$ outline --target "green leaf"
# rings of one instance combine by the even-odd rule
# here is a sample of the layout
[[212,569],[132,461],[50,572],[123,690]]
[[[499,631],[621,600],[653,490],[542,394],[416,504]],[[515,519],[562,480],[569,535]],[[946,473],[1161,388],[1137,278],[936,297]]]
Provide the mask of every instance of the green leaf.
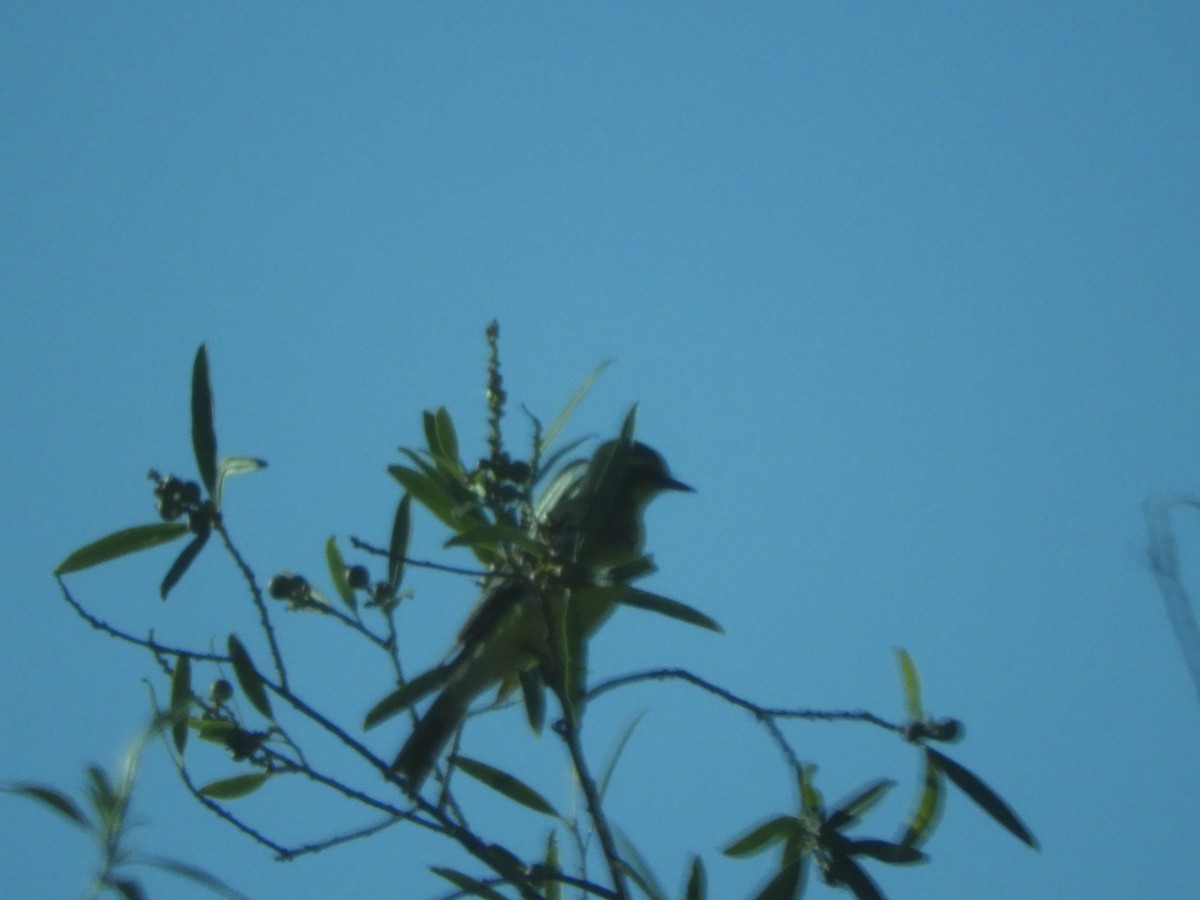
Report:
[[876,805],[891,788],[897,783],[890,779],[880,779],[871,783],[849,798],[843,801],[829,815],[826,824],[829,828],[839,830],[860,820],[867,811]]
[[238,681],[247,698],[257,711],[269,719],[273,719],[270,703],[261,677],[255,668],[249,655],[237,637],[231,633],[228,639],[228,653]]
[[[427,507],[452,528],[457,531],[472,523],[478,524],[485,523],[489,519],[482,513],[480,497],[460,467],[456,469],[449,469],[444,465],[433,465],[417,453],[401,446],[400,451],[414,464],[416,470],[408,469],[421,475],[426,483],[425,492],[431,496],[436,505]],[[407,488],[403,473],[391,470],[407,468],[401,466],[388,468]],[[425,500],[417,490],[413,490],[414,498],[425,504]]]
[[191,717],[188,724],[195,729],[201,739],[223,744],[227,743],[228,736],[242,730],[240,726],[234,722],[222,719],[207,719]]
[[183,549],[164,577],[160,587],[160,598],[165,600],[169,592],[179,581],[197,557],[205,545],[210,535],[210,531],[206,530],[196,535],[194,539]]
[[693,856],[685,892],[685,900],[707,900],[707,879],[705,870],[702,860],[699,856]]
[[172,676],[170,699],[173,722],[172,727],[173,742],[178,752],[182,754],[185,748],[188,732],[187,712],[191,703],[191,683],[190,660],[186,655],[177,658],[175,669]]
[[585,397],[595,382],[610,364],[612,360],[605,360],[595,367],[576,390],[543,434],[539,449],[544,450],[550,446],[575,410]]
[[614,565],[600,568],[593,572],[594,584],[613,584],[628,585],[658,571],[652,555],[643,555]]
[[802,828],[795,817],[780,815],[767,820],[758,825],[723,849],[722,853],[728,857],[741,858],[752,856],[762,852],[774,844],[786,842]]
[[182,861],[155,855],[138,854],[133,861],[171,873],[207,888],[212,892],[233,900],[250,900],[248,898],[205,870]]
[[613,828],[614,837],[620,851],[620,855],[626,870],[629,875],[650,900],[666,900],[667,895],[647,861],[637,848],[621,830]]
[[441,521],[457,532],[471,524],[483,522],[476,509],[474,499],[464,486],[447,478],[443,474],[430,469],[420,471],[400,465],[388,466],[389,473],[420,503]]
[[435,459],[441,455],[440,441],[437,434],[435,413],[425,409],[422,414],[422,422],[428,451]]
[[845,846],[849,855],[858,856],[866,856],[890,864],[910,864],[926,862],[928,858],[924,853],[910,845],[900,844],[874,839],[851,839],[846,841]]
[[434,417],[440,454],[441,458],[454,464],[455,468],[462,469],[459,460],[459,446],[455,428],[450,414],[444,406],[438,409]]
[[832,861],[830,868],[830,873],[837,881],[849,888],[858,900],[885,900],[884,896],[864,870],[848,857],[841,855],[836,855]]
[[559,701],[564,720],[571,728],[577,728],[587,674],[588,644],[580,616],[573,616],[559,603],[546,604],[550,649],[547,659],[555,665],[543,666],[543,675],[551,680],[549,685]]
[[96,765],[89,765],[86,770],[89,781],[88,789],[92,805],[98,819],[107,826],[111,826],[120,820],[122,813],[122,805],[117,793],[112,786],[107,774],[104,769]]
[[258,790],[272,775],[268,772],[254,772],[216,781],[200,788],[199,793],[212,799],[227,800],[239,798],[250,794]]
[[623,421],[620,433],[619,439],[622,444],[630,445],[633,441],[636,427],[636,423],[638,408],[637,404],[633,404],[627,413]]
[[910,721],[917,722],[924,720],[924,716],[919,677],[916,666],[910,655],[903,648],[896,648],[896,654],[901,671],[902,683],[904,689],[906,713]]
[[327,540],[325,547],[325,557],[330,577],[336,591],[343,602],[351,611],[355,611],[357,602],[354,591],[350,587],[346,579],[346,566],[343,558],[337,546],[335,537],[331,535]]
[[209,369],[206,348],[202,342],[197,351],[192,372],[191,408],[192,441],[200,476],[211,497],[216,497],[217,444],[213,421],[213,398],[209,376]]
[[647,712],[643,711],[635,716],[626,726],[619,737],[599,780],[597,790],[600,798],[604,798],[618,763],[624,751],[636,728]]
[[2,788],[4,792],[26,797],[39,803],[59,814],[78,827],[85,830],[91,830],[91,824],[83,813],[70,797],[54,788],[45,785],[30,783],[20,783]]
[[156,523],[128,528],[108,535],[73,552],[56,568],[54,575],[59,576],[83,570],[125,555],[145,550],[176,539],[188,533],[188,525],[181,523]]
[[224,482],[227,477],[255,472],[267,467],[267,461],[258,458],[247,456],[230,456],[222,459],[218,465],[215,490],[213,494],[213,503],[219,510],[221,506]]
[[[558,872],[560,863],[557,841],[556,831],[551,830],[548,837],[546,852],[543,861],[544,868],[549,872]],[[548,877],[542,887],[545,900],[562,900],[562,883],[557,879]]]
[[466,528],[445,542],[445,547],[462,546],[475,547],[481,545],[500,545],[507,544],[517,547],[539,557],[545,555],[546,549],[544,545],[519,528],[501,523],[488,523]]
[[453,498],[449,497],[440,484],[427,474],[401,465],[390,465],[388,471],[396,480],[424,506],[437,517],[453,527],[457,521],[452,513],[455,504]]
[[458,871],[445,867],[431,867],[431,871],[450,882],[469,895],[479,897],[485,900],[506,900],[505,896],[481,881]]
[[[532,483],[536,485],[542,478],[553,470],[560,460],[586,442],[587,438],[581,438],[569,442],[544,459],[540,461],[538,470],[535,475]],[[568,466],[570,467],[586,465],[587,460],[577,460]],[[546,442],[541,441],[541,447],[545,448]]]
[[964,767],[932,748],[925,748],[931,762],[941,771],[961,790],[994,819],[1016,837],[1034,849],[1038,849],[1038,842],[1009,806],[983,781]]
[[224,457],[219,464],[218,478],[252,473],[267,467],[268,462],[260,458],[241,455]]
[[451,416],[445,407],[440,407],[436,412],[424,411],[423,416],[423,425],[430,455],[448,470],[456,474],[461,474],[462,468],[459,458],[458,440]]
[[546,708],[544,684],[539,671],[536,667],[519,671],[518,676],[522,691],[523,703],[528,723],[535,734],[541,734],[544,725]]
[[905,846],[920,847],[932,834],[935,826],[940,817],[944,801],[944,794],[941,772],[933,763],[929,755],[928,747],[923,755],[923,785],[915,808],[909,817],[905,831],[898,842]]
[[149,900],[139,881],[131,878],[116,878],[111,876],[103,879],[104,885],[118,892],[125,900]]
[[801,889],[803,882],[805,857],[798,857],[782,863],[780,868],[763,890],[756,895],[754,900],[793,900],[801,896]]
[[515,802],[537,812],[559,818],[559,814],[549,802],[536,791],[514,776],[480,761],[461,756],[455,756],[451,759],[457,767],[470,776]]
[[408,708],[445,683],[452,670],[450,666],[444,665],[430,670],[412,679],[392,692],[372,707],[365,716],[363,726],[364,730],[368,730]]
[[626,587],[618,596],[618,601],[622,604],[654,612],[719,633],[723,633],[721,626],[708,616],[687,605],[653,593],[630,587]]
[[405,493],[399,502],[394,519],[389,547],[388,572],[388,594],[394,597],[402,581],[405,560],[407,555],[411,529],[411,494]]
[[825,820],[824,806],[822,794],[815,786],[814,782],[817,766],[813,764],[805,764],[800,766],[796,773],[802,808],[804,812],[821,821]]

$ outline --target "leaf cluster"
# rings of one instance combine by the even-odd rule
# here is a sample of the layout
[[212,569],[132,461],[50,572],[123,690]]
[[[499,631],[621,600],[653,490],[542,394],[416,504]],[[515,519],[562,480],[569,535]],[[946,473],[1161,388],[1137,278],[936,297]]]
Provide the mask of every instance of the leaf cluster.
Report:
[[112,895],[128,900],[144,900],[148,896],[142,881],[129,871],[136,867],[156,869],[190,881],[230,900],[245,900],[244,896],[207,871],[180,860],[138,851],[129,844],[129,832],[137,822],[131,818],[130,812],[139,761],[149,740],[170,721],[164,718],[151,725],[126,753],[116,775],[96,764],[87,767],[83,802],[78,802],[65,792],[51,785],[31,783],[16,783],[3,787],[5,792],[26,798],[53,812],[90,837],[99,849],[100,858],[87,895],[90,899]]
[[[949,782],[1016,837],[1036,848],[1034,837],[1002,799],[977,776],[928,744],[961,739],[961,723],[924,714],[916,666],[906,652],[898,651],[907,719],[895,724],[868,713],[770,708],[754,703],[691,673],[667,670],[638,673],[588,688],[585,635],[552,602],[546,601],[548,648],[535,666],[521,669],[480,712],[499,708],[518,690],[529,724],[539,732],[555,704],[554,732],[568,752],[582,804],[556,804],[494,762],[465,755],[456,744],[438,770],[432,794],[412,793],[367,743],[365,733],[404,714],[415,723],[420,702],[447,683],[447,665],[409,676],[397,638],[416,629],[397,618],[408,614],[406,574],[415,565],[491,580],[520,580],[530,596],[553,598],[583,587],[619,603],[719,632],[715,621],[689,605],[631,585],[655,569],[649,555],[615,567],[583,568],[545,515],[584,473],[589,461],[572,457],[582,441],[553,444],[599,368],[547,428],[530,416],[533,438],[528,454],[513,455],[502,433],[507,397],[500,371],[497,326],[488,328],[487,454],[472,464],[465,463],[452,415],[443,407],[422,415],[423,446],[399,448],[402,461],[387,468],[401,490],[386,542],[352,539],[362,558],[348,561],[333,535],[324,543],[323,558],[334,603],[305,576],[283,571],[262,582],[229,536],[222,502],[226,478],[263,469],[266,462],[250,456],[218,457],[207,351],[201,344],[192,367],[190,412],[197,481],[151,473],[160,521],[119,530],[70,554],[55,571],[64,597],[91,625],[150,652],[170,680],[169,705],[154,712],[157,729],[164,730],[183,783],[196,800],[283,859],[320,851],[401,824],[436,832],[465,850],[479,867],[474,871],[432,866],[460,895],[558,899],[567,891],[605,898],[668,897],[650,865],[610,818],[605,792],[637,720],[626,731],[603,772],[592,775],[580,736],[587,705],[604,693],[642,681],[674,678],[745,711],[767,732],[792,776],[796,797],[789,813],[773,813],[723,848],[726,857],[743,858],[774,852],[777,860],[760,900],[800,897],[811,872],[862,899],[884,896],[863,864],[910,865],[927,861],[925,846],[936,829]],[[226,633],[222,652],[170,645],[114,627],[91,614],[68,589],[64,576],[190,536],[158,585],[164,601],[215,535],[240,574],[260,623],[257,635]],[[850,834],[897,784],[888,779],[872,779],[830,810],[816,785],[817,765],[800,760],[784,728],[795,719],[858,722],[886,729],[921,752],[922,772],[911,811],[894,840]],[[387,661],[395,680],[363,717],[344,709],[318,710],[292,688],[288,668],[296,663],[274,623],[275,604],[321,616],[333,627],[346,628]],[[282,777],[300,777],[316,789],[335,792],[376,819],[362,827],[290,847],[238,814],[236,801]],[[508,846],[506,838],[474,831],[455,777],[461,775],[549,825],[546,839],[533,858]],[[93,819],[86,819],[63,793],[41,786],[19,786],[16,790],[95,832],[120,848],[123,788],[103,792],[92,775]],[[381,790],[366,793],[344,774],[314,764],[292,725],[297,720],[313,726],[379,776]],[[448,529],[447,548],[466,548],[479,566],[473,571],[409,558],[415,504]],[[635,437],[636,409],[630,410],[596,483],[594,507],[610,503]],[[237,768],[229,775],[199,786],[191,780],[189,737],[226,752]],[[702,853],[689,860],[682,897],[703,900],[709,890]],[[206,692],[196,686],[200,669],[216,671]],[[607,878],[589,875],[588,861],[600,859]]]

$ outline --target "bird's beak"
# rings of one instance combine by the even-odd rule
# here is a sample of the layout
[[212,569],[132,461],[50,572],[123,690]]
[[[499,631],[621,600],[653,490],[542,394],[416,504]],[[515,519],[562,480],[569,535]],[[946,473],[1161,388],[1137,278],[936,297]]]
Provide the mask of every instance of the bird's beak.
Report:
[[684,492],[695,492],[695,489],[689,485],[668,476],[663,483],[663,488],[669,490],[674,490]]

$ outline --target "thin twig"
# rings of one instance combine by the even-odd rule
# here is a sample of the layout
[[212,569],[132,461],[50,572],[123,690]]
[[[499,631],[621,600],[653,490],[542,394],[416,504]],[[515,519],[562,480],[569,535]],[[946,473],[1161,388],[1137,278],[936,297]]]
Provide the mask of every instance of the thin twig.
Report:
[[[488,573],[484,571],[446,565],[425,560],[418,560],[405,557],[403,561],[405,565],[434,570],[452,574],[464,575],[476,578],[482,578],[487,577]],[[356,537],[351,536],[350,541],[355,548],[371,554],[387,558],[391,555],[387,550],[373,545]]]
[[251,592],[254,604],[258,610],[262,627],[270,648],[281,685],[286,690],[288,682],[286,668],[274,632],[267,607],[255,575],[233,543],[222,521],[218,518],[214,526],[242,574]]
[[608,868],[614,891],[613,896],[619,900],[627,900],[628,896],[622,860],[616,846],[595,782],[590,773],[580,739],[581,720],[577,714],[571,721],[566,716],[561,722],[561,728],[556,728],[567,745],[575,772],[585,797],[589,815],[597,834]]

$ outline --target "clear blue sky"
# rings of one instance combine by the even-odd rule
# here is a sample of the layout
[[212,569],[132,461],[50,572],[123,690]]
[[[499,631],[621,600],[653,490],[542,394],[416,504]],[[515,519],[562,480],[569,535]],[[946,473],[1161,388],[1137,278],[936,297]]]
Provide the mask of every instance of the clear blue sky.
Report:
[[[222,450],[267,457],[272,468],[229,488],[229,525],[263,576],[287,567],[320,578],[326,536],[382,538],[399,488],[383,472],[399,444],[419,442],[421,408],[449,405],[473,454],[482,452],[483,325],[499,317],[516,440],[518,400],[548,419],[598,361],[616,359],[575,420],[576,433],[611,434],[630,402],[641,402],[640,432],[699,493],[663,499],[649,517],[657,590],[701,607],[726,625],[723,638],[626,611],[597,640],[603,673],[678,664],[764,702],[901,715],[892,647],[907,647],[921,667],[929,709],[966,720],[968,739],[949,751],[1010,799],[1044,844],[1035,855],[955,796],[924,868],[874,871],[893,897],[1192,897],[1200,880],[1200,711],[1146,564],[1140,502],[1151,492],[1200,489],[1200,68],[1196,3],[325,4],[34,2],[0,7],[0,411],[5,422],[0,697],[7,722],[0,777],[78,786],[86,761],[112,762],[143,720],[151,661],[92,632],[60,601],[49,573],[70,550],[115,528],[152,519],[147,468],[191,473],[186,406],[190,359],[200,340],[210,346]],[[710,860],[715,898],[743,896],[765,869],[720,861],[713,851],[755,819],[793,804],[789,776],[752,722],[678,688],[651,688],[597,709],[590,736],[600,757],[627,717],[648,708],[612,792],[614,815],[674,886],[692,848]],[[208,867],[253,897],[426,897],[442,889],[423,867],[458,857],[408,830],[282,866],[190,802],[158,750],[146,762],[138,845]],[[149,555],[72,579],[79,595],[110,620],[201,645],[251,623],[227,561],[211,553],[164,607],[153,590],[171,555]],[[82,890],[92,850],[65,825],[13,797],[0,798],[6,896],[69,897]],[[830,799],[884,773],[911,787],[917,764],[912,750],[872,729],[820,724],[793,731]],[[354,722],[388,687],[385,666],[317,620],[286,619],[287,641],[311,661],[310,690]],[[286,841],[304,843],[365,818],[286,786],[245,803],[246,813]],[[471,598],[468,583],[423,577],[410,615],[434,636],[411,644],[414,659],[436,660]],[[494,750],[560,802],[565,782],[555,747],[518,737]],[[546,824],[507,824],[484,802],[477,823],[538,842]],[[1181,522],[1185,572],[1200,567],[1200,524]],[[907,797],[882,808],[867,826],[890,837]],[[186,885],[148,876],[154,896],[208,896]],[[403,737],[395,722],[369,738],[386,755]],[[417,546],[432,553],[443,535],[423,518]],[[230,761],[199,753],[201,773],[230,774]]]

